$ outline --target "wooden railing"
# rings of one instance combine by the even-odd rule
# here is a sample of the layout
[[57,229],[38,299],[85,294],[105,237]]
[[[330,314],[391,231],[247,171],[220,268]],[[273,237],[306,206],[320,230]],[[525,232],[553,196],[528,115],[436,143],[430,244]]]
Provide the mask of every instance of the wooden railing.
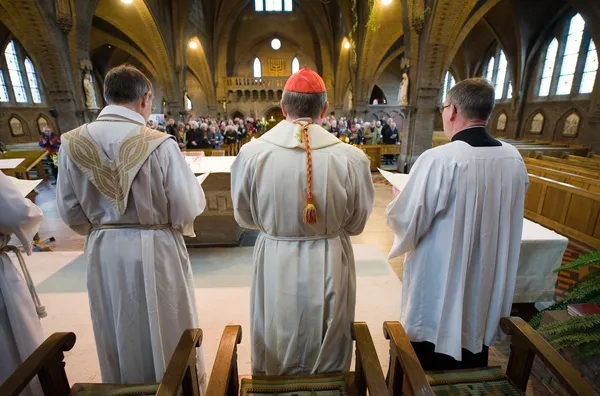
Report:
[[568,237],[600,250],[600,195],[586,190],[582,188],[530,174],[529,179],[529,186],[525,201],[525,217],[560,233]]
[[263,89],[268,90],[282,90],[288,78],[289,77],[263,77],[259,78],[249,77],[228,77],[226,80],[227,90],[235,90],[239,89],[244,90],[259,90]]

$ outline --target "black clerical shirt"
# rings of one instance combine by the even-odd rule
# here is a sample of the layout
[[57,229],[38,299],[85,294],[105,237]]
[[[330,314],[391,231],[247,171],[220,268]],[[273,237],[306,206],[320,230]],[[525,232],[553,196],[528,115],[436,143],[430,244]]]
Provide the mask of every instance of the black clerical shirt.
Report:
[[484,126],[475,126],[463,130],[454,135],[451,140],[453,142],[459,140],[465,142],[473,147],[485,147],[502,146],[501,142],[495,139],[489,134]]

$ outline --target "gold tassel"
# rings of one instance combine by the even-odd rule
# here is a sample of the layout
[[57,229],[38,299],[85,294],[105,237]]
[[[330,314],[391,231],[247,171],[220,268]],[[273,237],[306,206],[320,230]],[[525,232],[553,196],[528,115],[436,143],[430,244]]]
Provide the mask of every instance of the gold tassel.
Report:
[[305,207],[304,211],[304,215],[303,218],[304,224],[315,224],[317,221],[317,215],[315,206],[312,203],[308,203]]

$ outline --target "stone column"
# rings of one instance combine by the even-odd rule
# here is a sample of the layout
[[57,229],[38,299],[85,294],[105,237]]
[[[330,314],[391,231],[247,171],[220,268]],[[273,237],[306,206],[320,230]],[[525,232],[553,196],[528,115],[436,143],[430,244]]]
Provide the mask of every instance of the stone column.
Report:
[[407,127],[404,132],[400,157],[398,161],[398,170],[402,172],[410,169],[420,154],[432,147],[432,140],[435,121],[435,114],[438,104],[438,100],[440,93],[440,88],[419,88],[414,107],[408,107],[408,113],[406,117],[406,121]]

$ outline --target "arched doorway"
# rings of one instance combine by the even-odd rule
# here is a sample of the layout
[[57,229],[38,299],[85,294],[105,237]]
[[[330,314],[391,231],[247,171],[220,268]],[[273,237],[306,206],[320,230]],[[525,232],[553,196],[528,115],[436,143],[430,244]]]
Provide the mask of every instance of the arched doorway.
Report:
[[387,100],[383,91],[381,88],[376,85],[374,85],[371,96],[369,102],[370,104],[374,104],[377,105],[387,104]]
[[267,130],[271,129],[272,127],[276,125],[280,122],[285,119],[282,112],[281,108],[277,107],[276,107],[269,109],[265,115],[265,120],[269,122],[268,127],[267,125]]

